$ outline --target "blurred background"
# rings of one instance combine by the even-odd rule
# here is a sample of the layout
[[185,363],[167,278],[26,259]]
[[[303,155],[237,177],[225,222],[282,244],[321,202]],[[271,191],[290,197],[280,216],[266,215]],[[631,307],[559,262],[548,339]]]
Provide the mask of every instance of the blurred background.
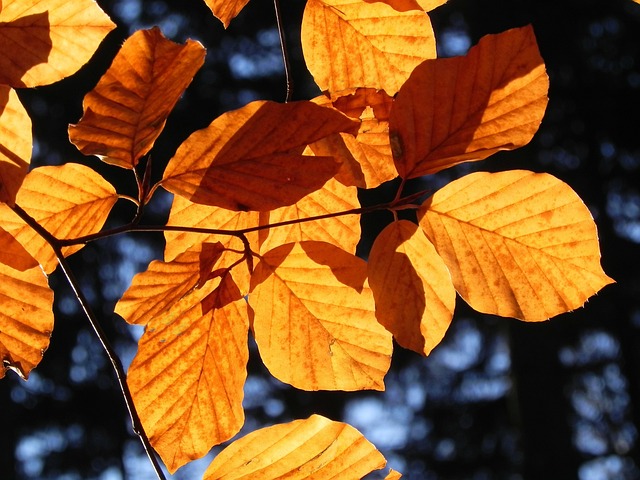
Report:
[[[441,56],[462,55],[484,35],[532,23],[550,78],[550,102],[541,127],[529,146],[443,172],[420,181],[420,188],[435,188],[469,171],[523,168],[551,173],[571,185],[587,204],[598,224],[605,272],[617,281],[590,300],[586,307],[537,325],[474,313],[460,299],[451,328],[443,341],[427,359],[397,348],[384,393],[311,393],[298,391],[275,380],[265,371],[253,347],[245,404],[247,419],[244,431],[317,413],[353,424],[382,451],[392,467],[412,479],[583,479],[640,479],[640,181],[640,6],[629,0],[514,0],[507,2],[484,0],[453,0],[431,13]],[[218,115],[256,99],[285,100],[285,81],[272,1],[252,0],[226,31],[201,0],[97,0],[118,26],[106,39],[91,62],[77,74],[55,85],[18,92],[34,123],[34,165],[82,162],[95,168],[123,191],[134,187],[127,173],[80,154],[68,141],[67,126],[82,117],[82,96],[97,83],[125,38],[137,29],[159,25],[166,36],[181,43],[189,37],[201,41],[208,50],[206,63],[177,106],[152,152],[156,179],[179,145],[193,130],[202,128]],[[56,323],[50,348],[27,383],[10,373],[0,384],[0,477],[4,479],[155,479],[138,439],[133,434],[110,365],[63,279],[56,273],[50,279],[56,294]],[[132,328],[111,312],[134,274],[162,255],[162,235],[140,234],[100,240],[71,258],[86,294],[126,366],[133,358],[140,331]],[[304,0],[282,1],[293,70],[294,99],[308,99],[319,94],[302,60],[299,34]],[[358,252],[365,256],[374,235],[391,219],[383,215],[362,218],[365,236]],[[158,194],[144,221],[148,223],[165,222],[171,196]],[[198,479],[217,450],[167,478]],[[117,206],[108,224],[125,223],[134,212],[128,205]],[[362,195],[364,205],[391,196],[388,185]]]

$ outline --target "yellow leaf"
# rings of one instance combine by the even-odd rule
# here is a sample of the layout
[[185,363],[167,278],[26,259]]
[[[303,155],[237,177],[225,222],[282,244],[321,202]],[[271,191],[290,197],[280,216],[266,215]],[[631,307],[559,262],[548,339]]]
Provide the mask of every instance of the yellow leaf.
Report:
[[18,190],[29,168],[32,146],[32,128],[30,118],[21,103],[15,91],[8,86],[0,85],[0,201],[13,205]]
[[384,90],[390,95],[394,95],[415,67],[426,59],[435,58],[436,54],[434,34],[429,17],[422,11],[413,11],[400,12],[382,3],[367,3],[360,0],[309,0],[306,5],[302,25],[302,44],[305,61],[317,84],[324,91],[329,91],[332,95],[343,90],[367,87]]
[[139,273],[135,275],[130,286],[116,305],[115,312],[121,316],[130,324],[147,324],[155,317],[170,308],[172,304],[176,302],[193,290],[201,287],[208,281],[214,265],[220,257],[224,248],[221,243],[202,243],[194,246],[185,252],[180,254],[170,262],[152,261],[146,271]]
[[104,38],[115,26],[93,0],[3,0],[0,12],[0,83],[18,87],[31,87],[53,83],[74,73],[90,59]]
[[602,271],[596,227],[588,209],[570,187],[551,175],[518,170],[492,174],[484,172],[471,174],[453,182],[437,192],[419,210],[420,224],[449,268],[457,291],[473,308],[481,312],[513,317],[529,321],[540,321],[582,306],[588,298],[613,281]]
[[[71,163],[60,166],[46,166],[33,169],[26,177],[22,186],[17,195],[16,202],[47,231],[59,239],[70,239],[98,232],[102,227],[118,197],[113,187],[91,168],[76,163]],[[55,255],[48,243],[21,219],[8,206],[0,205],[0,225],[18,241],[42,266],[46,273],[50,273],[55,269],[57,262]],[[63,254],[67,256],[81,249],[82,244],[63,248]]]
[[[348,252],[355,253],[357,244],[360,240],[360,215],[353,214],[334,217],[308,222],[298,223],[270,229],[265,233],[266,237],[261,243],[260,248],[262,253],[284,244],[307,240],[324,241],[340,247]],[[290,207],[283,207],[264,214],[264,223],[274,224],[280,222],[290,221],[355,209],[360,207],[356,188],[345,186],[331,178],[321,189],[306,196]]]
[[172,473],[183,465],[206,454],[213,446],[230,438],[238,432],[245,420],[242,404],[248,354],[247,339],[249,324],[247,305],[229,276],[225,276],[217,289],[217,282],[209,282],[201,289],[194,290],[153,319],[147,326],[138,344],[138,351],[129,369],[127,381],[144,428],[153,446]]
[[168,116],[197,71],[204,62],[205,50],[199,42],[188,40],[184,46],[165,39],[158,27],[151,29],[138,31],[126,40],[110,67],[93,90],[86,95],[83,102],[84,115],[77,125],[69,125],[69,138],[84,155],[95,155],[108,163],[130,169],[136,166],[140,158],[151,150],[155,141],[163,129]]
[[389,115],[393,99],[383,91],[367,88],[358,88],[353,93],[338,97],[333,103],[325,96],[316,97],[313,101],[321,105],[331,105],[352,118],[359,119],[361,123],[356,137],[346,134],[332,135],[310,145],[311,150],[318,156],[335,156],[341,159],[343,163],[335,178],[343,184],[356,186],[362,188],[374,188],[398,176],[393,160],[389,139]]
[[218,454],[203,476],[203,480],[225,480],[248,479],[273,480],[285,478],[292,480],[317,479],[360,479],[373,471],[383,468],[386,462],[382,455],[359,431],[347,424],[333,421],[318,415],[313,415],[307,419],[272,426],[255,431],[234,442]]
[[20,243],[9,233],[0,226],[0,263],[1,263],[17,270],[24,271],[39,265],[38,263]]
[[0,263],[0,360],[2,364],[0,368],[0,378],[4,377],[6,371],[10,369],[26,380],[31,370],[37,366],[49,344],[51,334],[54,324],[53,309],[53,293],[48,286],[47,278],[39,267],[32,268],[24,271],[15,270]]
[[266,253],[258,264],[252,277],[249,301],[255,312],[253,327],[256,340],[262,360],[275,377],[297,388],[308,390],[339,390],[384,389],[383,378],[389,368],[392,349],[391,335],[378,323],[375,317],[373,296],[366,282],[366,262],[330,244],[322,242],[301,242],[281,246]]
[[391,469],[388,474],[385,478],[385,480],[397,480],[401,478],[402,476],[402,474],[392,469]]
[[[167,223],[168,226],[216,229],[235,231],[247,228],[256,227],[259,223],[259,214],[255,212],[242,212],[232,211],[217,207],[195,204],[179,196],[175,195]],[[221,255],[218,265],[228,267],[241,260],[244,250],[244,245],[240,237],[229,235],[217,235],[179,231],[165,231],[166,244],[164,253],[166,261],[170,261],[189,248],[202,242],[219,243],[226,249]],[[232,269],[231,274],[243,294],[248,293],[250,276],[250,272],[247,263],[243,262]],[[258,252],[258,234],[255,232],[245,235],[253,251]]]
[[211,10],[215,17],[219,19],[223,24],[226,29],[229,25],[231,20],[236,17],[248,2],[250,0],[205,0],[205,2]]
[[420,10],[427,12],[432,10],[439,6],[444,4],[448,0],[364,0],[368,3],[380,2],[385,3],[399,11]]
[[378,235],[371,249],[368,266],[369,282],[375,298],[377,318],[394,336],[399,345],[424,355],[428,355],[434,347],[440,343],[452,320],[456,297],[450,274],[442,259],[417,225],[404,219],[390,224]]
[[357,130],[359,124],[333,109],[320,107],[310,102],[294,102],[283,104],[257,100],[240,109],[223,114],[211,123],[209,127],[195,132],[181,145],[165,170],[162,186],[173,193],[183,196],[193,202],[222,207],[231,210],[251,210],[266,211],[293,204],[306,195],[318,189],[338,171],[339,163],[331,157],[317,157],[301,155],[303,148],[308,144],[334,133]]
[[532,28],[528,26],[507,31],[497,35],[487,35],[463,57],[447,58],[426,61],[416,68],[398,93],[390,115],[390,138],[396,166],[401,176],[407,179],[433,173],[463,162],[481,160],[501,150],[510,150],[527,144],[539,127],[547,104],[548,79]]

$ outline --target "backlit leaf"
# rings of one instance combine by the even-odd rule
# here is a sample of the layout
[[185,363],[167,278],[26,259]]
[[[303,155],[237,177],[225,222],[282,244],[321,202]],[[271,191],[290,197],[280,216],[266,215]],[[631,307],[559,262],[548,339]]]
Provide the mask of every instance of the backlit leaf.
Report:
[[403,475],[399,472],[392,469],[391,469],[388,474],[385,478],[385,480],[397,480],[401,478],[402,476]]
[[391,110],[389,130],[393,154],[398,171],[403,178],[412,178],[433,173],[463,162],[481,160],[501,150],[510,150],[527,144],[537,130],[544,114],[547,103],[548,77],[531,27],[527,26],[494,35],[487,35],[463,57],[445,58],[426,61],[416,68],[398,94]]
[[20,243],[9,233],[0,226],[0,263],[1,263],[17,270],[24,271],[39,265],[38,263]]
[[25,380],[33,368],[39,364],[45,351],[48,347],[54,324],[53,309],[53,293],[48,285],[47,278],[39,267],[31,268],[24,271],[19,271],[0,263],[0,359],[2,363],[0,367],[0,378],[4,378],[6,370],[11,369]]
[[228,27],[231,20],[236,17],[248,2],[250,0],[205,0],[205,2],[211,10],[215,17],[219,19],[223,24],[226,29]]
[[394,95],[409,76],[412,70],[425,59],[435,58],[436,54],[434,34],[429,17],[422,11],[413,11],[400,12],[383,3],[367,3],[360,0],[307,0],[302,25],[302,44],[305,61],[317,84],[321,90],[335,93],[343,90],[367,87],[384,90],[390,95]]
[[480,172],[468,175],[445,186],[421,207],[419,212],[420,224],[448,266],[457,291],[473,308],[481,312],[533,321],[543,320],[582,306],[586,300],[612,281],[602,270],[596,227],[588,209],[571,188],[553,176],[525,171],[508,171],[495,174]]
[[301,155],[305,145],[335,133],[356,131],[359,123],[350,119],[336,110],[318,106],[310,102],[294,102],[283,104],[265,101],[256,101],[240,109],[223,114],[211,123],[209,127],[195,132],[182,144],[166,168],[162,184],[166,189],[193,202],[222,207],[231,210],[251,210],[266,211],[295,203],[304,196],[318,189],[338,171],[339,163],[334,158]]
[[144,428],[152,443],[171,473],[190,461],[203,456],[215,445],[228,439],[238,432],[244,421],[242,403],[248,353],[247,339],[249,324],[248,306],[229,276],[225,276],[220,287],[216,289],[217,282],[209,282],[201,289],[194,290],[149,322],[138,344],[138,351],[128,371],[127,381]]
[[371,249],[368,266],[369,282],[375,298],[377,318],[394,336],[399,345],[427,356],[434,347],[440,343],[452,320],[456,296],[449,271],[431,243],[417,225],[406,220],[400,220],[390,224],[378,235]]
[[3,0],[0,12],[0,83],[18,87],[31,87],[53,83],[74,73],[90,59],[104,38],[115,26],[93,0]]
[[322,242],[301,242],[281,246],[266,253],[256,267],[252,280],[249,301],[255,312],[253,327],[261,358],[275,377],[298,388],[308,390],[339,390],[384,389],[383,378],[389,368],[392,349],[391,335],[376,321],[373,296],[366,282],[366,262],[330,244]]
[[0,201],[13,205],[18,190],[29,168],[32,146],[32,130],[31,121],[26,111],[22,105],[15,91],[8,86],[0,85]]
[[[343,215],[310,222],[297,223],[270,229],[266,232],[267,238],[261,242],[260,251],[265,252],[283,244],[307,240],[324,241],[340,247],[354,254],[361,235],[360,220],[360,215],[352,215]],[[320,189],[303,198],[294,205],[267,212],[263,215],[264,223],[272,224],[340,212],[360,208],[356,187],[346,187],[332,178]]]
[[189,40],[182,46],[166,39],[158,28],[152,29],[138,31],[125,41],[110,67],[93,90],[86,95],[83,102],[84,114],[78,124],[69,126],[69,138],[84,155],[96,155],[108,163],[132,169],[142,156],[149,152],[164,127],[166,119],[204,61],[205,50],[199,42]]
[[364,0],[365,2],[370,3],[381,2],[387,4],[395,9],[399,11],[420,10],[428,12],[447,2],[447,0]]
[[[70,163],[60,166],[46,166],[33,169],[26,177],[22,186],[17,195],[16,202],[47,231],[59,239],[70,239],[98,232],[102,227],[118,197],[113,187],[91,168],[76,163]],[[0,225],[16,239],[42,266],[47,274],[52,272],[57,264],[55,254],[46,241],[5,205],[0,205]],[[63,252],[66,257],[81,249],[83,245],[75,245],[63,248]]]
[[362,478],[373,471],[383,468],[386,462],[381,453],[354,428],[348,424],[332,421],[317,414],[306,419],[272,426],[255,431],[237,440],[220,452],[205,472],[203,480],[229,480],[253,478],[262,480],[291,479],[333,479],[344,478],[355,479]]

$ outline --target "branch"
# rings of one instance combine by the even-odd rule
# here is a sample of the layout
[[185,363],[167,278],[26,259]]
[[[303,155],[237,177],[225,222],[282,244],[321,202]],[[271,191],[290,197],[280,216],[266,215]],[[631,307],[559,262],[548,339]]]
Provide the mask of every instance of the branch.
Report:
[[281,16],[281,12],[279,0],[274,0],[274,6],[277,26],[281,47],[285,71],[286,83],[286,92],[285,103],[291,101],[293,84],[291,73],[291,69],[285,36],[284,27]]

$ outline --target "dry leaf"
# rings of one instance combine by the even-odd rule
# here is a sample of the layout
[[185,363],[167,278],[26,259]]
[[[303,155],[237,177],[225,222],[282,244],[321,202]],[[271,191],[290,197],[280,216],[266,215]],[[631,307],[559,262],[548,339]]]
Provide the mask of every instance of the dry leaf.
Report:
[[245,6],[249,0],[205,0],[205,2],[211,10],[215,17],[219,19],[223,24],[226,29],[229,25],[231,20],[236,17]]

